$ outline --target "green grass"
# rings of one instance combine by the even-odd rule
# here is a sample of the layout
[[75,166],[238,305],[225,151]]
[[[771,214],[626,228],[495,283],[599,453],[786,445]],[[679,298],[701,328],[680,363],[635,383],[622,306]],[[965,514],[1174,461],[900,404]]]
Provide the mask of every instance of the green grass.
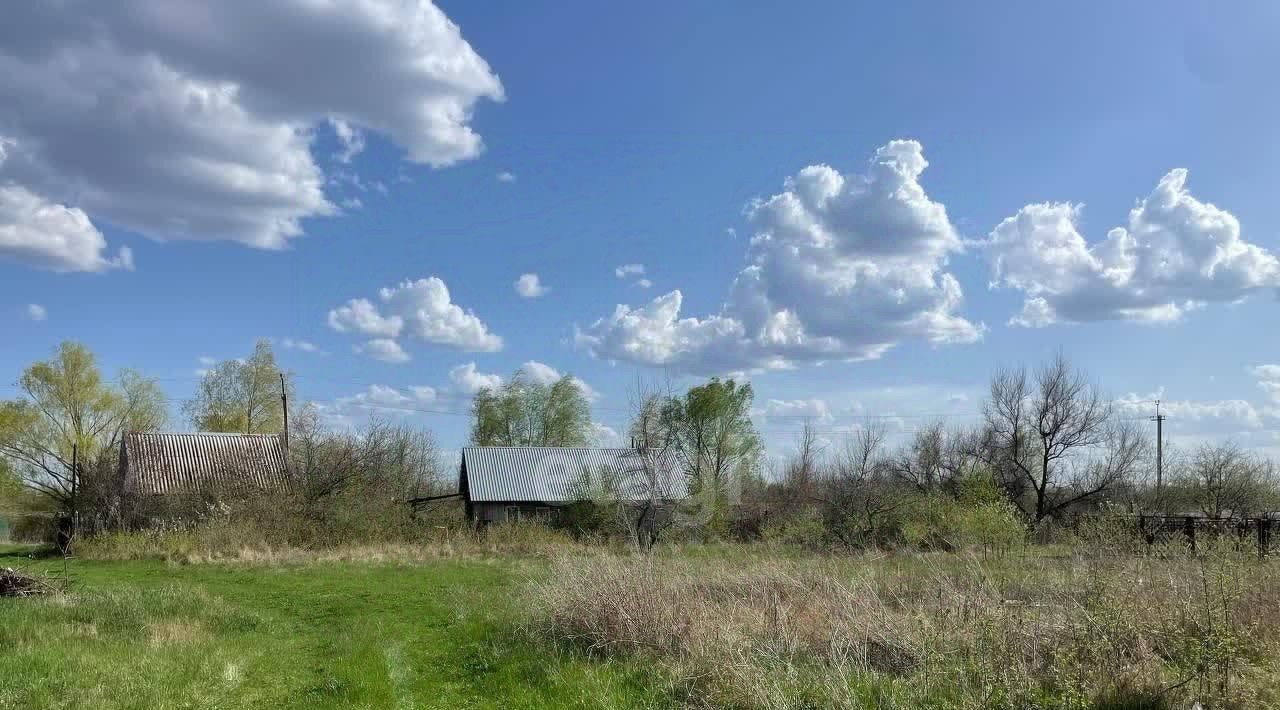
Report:
[[[279,566],[72,561],[70,593],[39,599],[0,599],[0,708],[146,708],[335,707],[404,708],[665,707],[673,701],[654,673],[635,663],[591,661],[530,648],[515,629],[514,598],[524,580],[546,569],[537,561],[442,560],[412,565],[343,563]],[[0,565],[61,573],[61,559],[28,559],[31,548],[0,547]]]

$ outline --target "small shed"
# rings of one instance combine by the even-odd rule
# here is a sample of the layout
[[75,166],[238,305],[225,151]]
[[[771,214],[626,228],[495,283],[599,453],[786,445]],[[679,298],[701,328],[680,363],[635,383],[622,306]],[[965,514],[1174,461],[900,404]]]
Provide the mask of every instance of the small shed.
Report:
[[645,459],[639,450],[628,448],[556,447],[463,447],[459,477],[459,493],[465,502],[468,518],[479,525],[508,520],[553,518],[560,508],[601,494],[623,502],[641,503],[656,499],[665,502],[684,499],[687,489],[672,457],[655,460]]
[[267,490],[283,487],[287,481],[287,459],[284,436],[274,434],[183,433],[131,432],[126,434],[120,449],[120,474],[125,493],[141,496],[163,496],[204,491]]

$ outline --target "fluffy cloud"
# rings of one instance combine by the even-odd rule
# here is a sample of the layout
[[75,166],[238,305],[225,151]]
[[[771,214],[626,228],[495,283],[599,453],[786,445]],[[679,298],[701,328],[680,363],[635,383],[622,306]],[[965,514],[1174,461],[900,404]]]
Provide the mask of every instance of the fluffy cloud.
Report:
[[943,205],[930,199],[918,181],[927,165],[919,142],[895,140],[878,149],[865,174],[847,176],[826,165],[809,166],[785,182],[784,192],[750,203],[747,213],[754,235],[747,250],[746,263],[733,284],[722,312],[703,318],[679,316],[683,293],[673,290],[636,309],[623,305],[575,336],[578,342],[599,357],[698,372],[789,367],[797,361],[874,359],[905,338],[919,338],[935,344],[973,342],[981,337],[982,327],[956,314],[963,296],[958,281],[944,269],[949,255],[963,247]]
[[1274,364],[1256,366],[1251,372],[1257,379],[1259,387],[1264,391],[1273,407],[1270,411],[1274,416],[1280,417],[1280,365]]
[[530,299],[541,297],[546,294],[550,289],[541,283],[539,276],[535,273],[527,273],[521,275],[514,284],[515,291],[523,298]]
[[496,179],[500,182],[506,183],[510,183],[515,182],[517,178],[515,174],[507,171],[502,171],[504,172],[500,172],[496,175]]
[[[440,167],[476,156],[483,145],[469,124],[473,106],[482,99],[503,100],[502,84],[453,23],[428,0],[367,0],[357,3],[288,1],[203,3],[196,0],[133,0],[105,3],[76,1],[22,4],[8,8],[0,32],[0,139],[4,144],[0,184],[9,194],[4,200],[39,203],[63,214],[61,229],[50,230],[47,222],[15,220],[12,204],[0,209],[0,253],[34,266],[68,271],[108,269],[101,236],[89,221],[110,223],[161,240],[230,240],[261,248],[279,248],[302,233],[302,219],[337,213],[323,191],[325,179],[311,152],[315,128],[330,120],[343,147],[340,159],[357,153],[364,131],[378,132],[405,149],[409,160]],[[14,233],[38,238],[16,240]]]
[[25,312],[29,320],[38,322],[46,320],[48,315],[47,310],[45,307],[39,304],[32,303],[27,305]]
[[[119,268],[131,269],[133,265],[131,251],[123,246],[115,258],[108,258],[106,240],[83,210],[53,203],[19,185],[0,183],[0,256],[28,266],[60,272],[93,272]],[[3,165],[0,165],[0,179],[3,175]]]
[[[379,289],[380,306],[364,298],[352,299],[345,305],[328,312],[328,324],[333,330],[360,334],[392,343],[401,336],[469,351],[491,352],[502,349],[502,339],[488,331],[487,326],[472,312],[452,303],[448,288],[442,280],[434,276],[414,281],[405,281],[393,287]],[[390,347],[384,343],[373,347],[388,351]],[[370,347],[372,342],[365,344],[366,351]]]
[[1280,287],[1280,259],[1261,248],[1241,239],[1239,222],[1228,212],[1194,198],[1186,188],[1187,170],[1175,169],[1163,177],[1153,191],[1130,212],[1127,227],[1113,227],[1102,241],[1089,244],[1076,228],[1082,206],[1068,203],[1029,204],[994,228],[985,247],[995,272],[993,284],[1022,291],[1026,297],[1021,312],[1010,320],[1011,324],[1037,328],[1055,323],[1109,320],[1150,321],[1175,321],[1187,311],[1210,302],[1236,301],[1264,288]]
[[495,389],[501,386],[502,378],[496,374],[488,374],[479,372],[475,363],[471,362],[452,368],[449,372],[450,380],[458,391],[466,395],[473,395],[483,389]]
[[618,448],[627,447],[630,443],[624,439],[620,433],[610,426],[597,422],[592,422],[592,437],[596,445],[606,448]]
[[[550,385],[560,380],[564,375],[558,370],[542,362],[531,360],[524,363],[520,368],[531,382],[544,385]],[[596,400],[599,395],[591,386],[579,378],[573,376],[572,380],[579,387],[585,397],[590,400]]]
[[[575,332],[575,341],[599,357],[648,365],[665,366],[697,372],[717,372],[742,368],[744,351],[750,348],[741,323],[733,318],[717,316],[700,319],[695,317],[679,318],[683,295],[677,290],[656,298],[648,304],[634,309],[620,303],[611,315],[596,321],[588,330]],[[787,362],[779,356],[770,363],[782,368]]]
[[1162,392],[1155,392],[1144,395],[1130,393],[1114,401],[1115,408],[1123,417],[1134,418],[1154,415],[1154,401],[1159,399],[1161,412],[1171,418],[1185,422],[1195,422],[1203,424],[1216,423],[1227,426],[1254,428],[1263,426],[1259,410],[1248,401],[1239,399],[1219,400],[1215,401],[1169,400],[1163,399]]
[[767,417],[785,419],[813,419],[821,421],[829,421],[833,418],[827,403],[821,399],[807,399],[785,400],[771,399],[767,401],[763,414]]
[[331,310],[328,315],[328,322],[331,328],[340,332],[356,332],[368,335],[395,337],[399,335],[404,325],[403,319],[398,316],[383,316],[372,302],[363,298],[349,300],[347,305]]
[[433,387],[425,386],[413,386],[403,389],[373,383],[364,391],[350,396],[340,397],[329,403],[315,403],[317,409],[328,425],[340,427],[350,427],[372,415],[386,413],[400,415],[410,415],[419,412],[423,406],[435,403],[437,394]]
[[411,358],[395,340],[384,338],[375,338],[364,343],[353,346],[355,352],[365,355],[379,361],[396,364],[408,362]]
[[561,379],[562,375],[559,371],[552,367],[540,362],[531,360],[524,363],[520,368],[529,379],[536,384],[549,385]]

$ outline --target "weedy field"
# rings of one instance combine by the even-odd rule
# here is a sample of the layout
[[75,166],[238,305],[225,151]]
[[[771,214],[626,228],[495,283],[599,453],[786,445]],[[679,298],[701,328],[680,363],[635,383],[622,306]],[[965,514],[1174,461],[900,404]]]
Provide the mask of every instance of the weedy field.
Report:
[[[669,546],[650,555],[520,536],[311,551],[260,548],[220,551],[172,536],[102,541],[68,564],[69,591],[37,598],[0,599],[0,707],[361,707],[378,708],[539,707],[902,708],[1266,708],[1280,705],[1280,566],[1225,551],[1186,555],[1076,555],[1042,550],[1000,555],[934,553],[819,555],[768,545]],[[31,549],[9,548],[0,555],[0,565],[62,575],[61,558],[30,559]]]

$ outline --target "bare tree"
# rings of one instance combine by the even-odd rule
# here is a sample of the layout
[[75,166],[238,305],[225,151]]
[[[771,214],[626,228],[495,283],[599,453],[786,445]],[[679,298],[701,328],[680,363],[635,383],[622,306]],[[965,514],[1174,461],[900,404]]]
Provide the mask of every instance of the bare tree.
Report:
[[358,488],[363,496],[381,497],[390,500],[405,500],[441,492],[445,486],[442,482],[438,448],[431,432],[393,424],[381,419],[371,419],[359,432],[329,431],[324,428],[314,407],[307,406],[291,421],[290,470],[292,487],[312,503]]
[[1276,501],[1272,467],[1269,461],[1250,455],[1232,441],[1217,445],[1202,444],[1192,455],[1180,482],[1190,499],[1190,503],[1210,517],[1241,517],[1264,510]]
[[1029,519],[1036,522],[1059,514],[1071,506],[1102,495],[1135,473],[1145,451],[1145,442],[1132,427],[1117,425],[1110,405],[1080,371],[1075,370],[1061,353],[1030,377],[1025,369],[1001,370],[992,378],[990,397],[984,408],[985,426],[974,447],[996,471],[1001,483]]
[[982,466],[982,460],[973,454],[972,434],[962,431],[948,431],[942,419],[925,425],[915,433],[909,443],[902,447],[892,461],[892,472],[897,479],[921,492],[930,493],[949,488],[957,481],[975,474]]
[[892,480],[889,463],[882,452],[888,433],[882,423],[861,428],[846,439],[843,449],[836,455],[819,497],[828,529],[846,546],[857,546],[877,542],[886,518],[906,502],[908,496],[897,481]]
[[684,485],[678,470],[675,449],[677,441],[663,410],[670,398],[657,389],[638,382],[631,395],[633,415],[630,431],[635,453],[631,460],[630,471],[625,472],[622,484],[628,491],[631,499],[624,504],[632,507],[632,515],[628,516],[628,523],[640,549],[649,550],[655,546],[662,532],[674,523],[673,508],[677,500],[683,496]]
[[783,489],[786,493],[786,505],[793,510],[803,507],[814,498],[821,473],[820,469],[823,447],[820,443],[810,420],[805,419],[802,431],[797,440],[796,456],[787,463],[783,472]]

